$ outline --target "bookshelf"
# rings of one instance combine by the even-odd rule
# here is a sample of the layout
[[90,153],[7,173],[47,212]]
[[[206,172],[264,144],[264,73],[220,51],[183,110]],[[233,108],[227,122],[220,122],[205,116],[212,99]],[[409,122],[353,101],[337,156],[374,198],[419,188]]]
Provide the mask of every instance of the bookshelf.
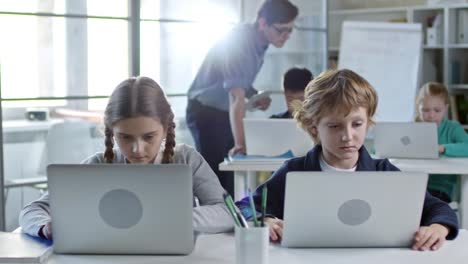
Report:
[[[422,63],[420,84],[430,81],[435,81],[443,83],[448,87],[451,94],[458,97],[457,103],[464,100],[468,100],[468,42],[460,40],[459,35],[464,22],[460,23],[461,18],[468,10],[468,3],[452,5],[426,5],[426,0],[409,0],[405,1],[395,0],[373,0],[355,0],[351,1],[331,0],[329,8],[329,16],[328,31],[329,35],[328,50],[330,57],[339,58],[339,49],[342,23],[347,20],[358,21],[379,21],[421,23],[423,27],[423,38]],[[435,32],[430,33],[428,43],[428,27],[434,20],[438,15],[440,23]],[[468,113],[458,111],[456,104],[455,106],[456,116],[464,115],[459,121],[463,121],[465,128],[468,128]]]

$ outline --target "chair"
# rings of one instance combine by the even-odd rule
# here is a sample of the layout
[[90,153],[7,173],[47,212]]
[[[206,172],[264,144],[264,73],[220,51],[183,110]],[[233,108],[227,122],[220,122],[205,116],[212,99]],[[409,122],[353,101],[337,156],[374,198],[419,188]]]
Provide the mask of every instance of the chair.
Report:
[[[50,127],[47,135],[43,154],[38,173],[42,178],[46,180],[46,167],[50,164],[74,164],[79,163],[96,152],[96,147],[93,139],[93,135],[97,125],[86,121],[76,120],[69,121],[67,120],[64,122],[55,124]],[[30,185],[40,190],[45,190],[46,188],[43,183],[47,181],[37,182],[31,181]],[[27,182],[30,178],[20,179]]]

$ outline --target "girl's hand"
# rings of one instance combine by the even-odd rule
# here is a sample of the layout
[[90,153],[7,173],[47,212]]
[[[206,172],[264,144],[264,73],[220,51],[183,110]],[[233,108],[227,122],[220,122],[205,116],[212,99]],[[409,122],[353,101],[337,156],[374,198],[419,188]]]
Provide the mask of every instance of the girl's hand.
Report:
[[414,236],[414,243],[411,249],[423,251],[428,250],[437,250],[442,247],[443,243],[446,241],[446,237],[449,233],[449,229],[441,224],[433,224],[429,226],[421,226]]
[[43,237],[49,240],[53,239],[52,238],[52,231],[51,222],[49,222],[41,228],[39,232],[41,232]]
[[269,227],[270,240],[273,242],[280,242],[283,234],[283,220],[272,218],[267,218],[269,217],[265,218],[265,222]]
[[443,145],[439,145],[438,150],[439,153],[441,154],[445,152],[445,147]]

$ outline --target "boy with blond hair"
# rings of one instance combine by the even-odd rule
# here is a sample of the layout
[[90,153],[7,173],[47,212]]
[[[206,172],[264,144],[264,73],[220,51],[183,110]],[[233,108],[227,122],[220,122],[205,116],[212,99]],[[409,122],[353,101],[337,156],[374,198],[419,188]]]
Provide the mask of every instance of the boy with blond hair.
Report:
[[[261,191],[264,185],[268,185],[268,194],[266,218],[266,222],[269,226],[271,241],[280,241],[282,236],[286,174],[290,171],[400,171],[386,159],[373,159],[363,145],[368,128],[374,124],[373,117],[376,111],[378,99],[375,89],[362,77],[350,70],[343,69],[323,72],[307,86],[304,103],[296,105],[294,117],[300,126],[310,134],[316,144],[305,156],[291,159],[285,162],[272,176],[268,181],[258,187],[253,195],[256,207],[260,209]],[[458,224],[456,216],[451,208],[445,203],[426,192],[424,202],[420,229],[416,231],[412,248],[416,250],[436,250],[440,248],[446,239],[454,239],[458,233]],[[245,217],[251,219],[253,214],[249,206],[248,196],[237,203]],[[257,211],[257,216],[262,215]]]

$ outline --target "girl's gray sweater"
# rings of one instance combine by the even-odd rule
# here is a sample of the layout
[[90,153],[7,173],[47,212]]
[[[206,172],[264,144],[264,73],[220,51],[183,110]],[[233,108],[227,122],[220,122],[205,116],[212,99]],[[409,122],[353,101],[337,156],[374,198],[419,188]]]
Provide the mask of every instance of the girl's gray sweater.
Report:
[[[208,164],[198,152],[191,147],[184,144],[180,144],[175,147],[174,156],[174,163],[179,164],[185,164],[189,165],[192,171],[193,179],[193,194],[199,201],[199,206],[193,208],[193,226],[195,231],[209,233],[215,233],[231,231],[233,229],[234,223],[223,201],[223,189],[217,177]],[[51,221],[49,202],[49,196],[47,192],[40,198],[25,206],[20,213],[19,219],[19,223],[24,232],[34,236],[38,236],[38,232],[42,226]],[[90,164],[105,163],[103,153],[97,153],[81,163],[86,164]],[[118,149],[114,149],[115,154],[114,163],[127,163],[125,158]],[[162,156],[162,150],[161,148],[154,163],[159,164]]]

